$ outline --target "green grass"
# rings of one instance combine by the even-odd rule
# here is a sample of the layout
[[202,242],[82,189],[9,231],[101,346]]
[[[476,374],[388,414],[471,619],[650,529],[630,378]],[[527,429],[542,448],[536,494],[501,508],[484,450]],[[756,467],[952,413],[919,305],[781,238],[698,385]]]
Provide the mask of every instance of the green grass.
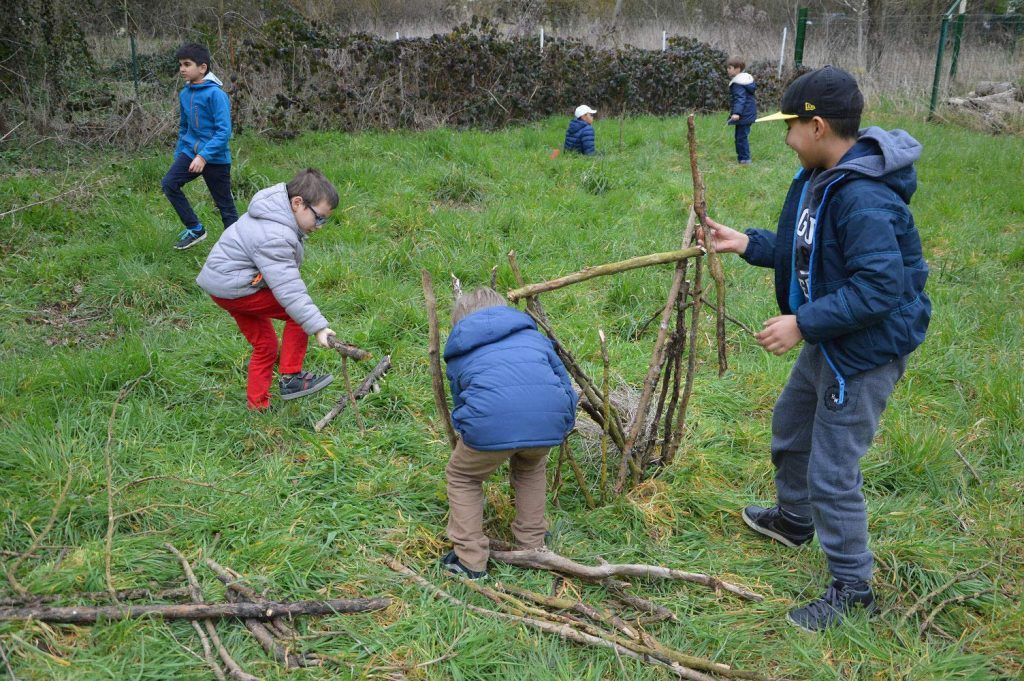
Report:
[[[449,271],[469,286],[485,283],[497,263],[501,289],[514,285],[504,255],[514,247],[527,277],[537,281],[593,264],[676,247],[691,192],[683,119],[627,120],[620,151],[616,121],[598,121],[598,158],[548,157],[563,133],[563,119],[493,133],[449,131],[306,135],[282,145],[246,133],[234,141],[236,186],[249,193],[311,164],[336,181],[343,196],[338,218],[309,241],[303,275],[319,305],[341,337],[395,361],[383,391],[362,402],[365,438],[347,413],[318,435],[311,428],[342,388],[251,416],[244,408],[246,344],[231,320],[192,283],[214,239],[184,253],[169,248],[179,227],[158,186],[170,156],[162,147],[135,159],[96,155],[66,173],[10,171],[0,185],[0,211],[59,193],[78,177],[109,178],[100,191],[40,205],[0,219],[0,548],[21,553],[46,522],[69,465],[75,472],[68,499],[39,555],[19,569],[20,582],[40,593],[103,589],[106,500],[103,452],[112,404],[124,384],[145,375],[117,412],[113,444],[116,526],[112,559],[117,588],[182,582],[179,565],[161,546],[168,540],[194,558],[201,550],[280,598],[390,594],[398,604],[382,614],[326,618],[301,625],[316,630],[344,629],[349,635],[308,641],[313,649],[341,658],[342,667],[298,673],[303,678],[380,678],[390,667],[454,656],[410,672],[413,678],[603,679],[623,675],[615,655],[485,619],[436,602],[383,567],[381,559],[394,554],[438,583],[437,560],[445,544],[444,433],[433,416],[419,269],[433,272],[446,325]],[[1024,139],[989,136],[882,114],[873,121],[906,128],[925,145],[913,207],[933,273],[927,286],[935,307],[931,330],[889,403],[875,446],[863,462],[879,596],[890,615],[811,638],[784,624],[786,609],[821,592],[828,576],[818,545],[793,552],[757,539],[738,518],[742,504],[772,499],[772,471],[768,453],[770,412],[795,355],[774,359],[730,326],[731,372],[719,381],[705,348],[684,448],[652,496],[633,495],[591,512],[570,484],[549,514],[556,551],[584,560],[651,562],[727,576],[767,596],[752,605],[679,584],[649,584],[641,589],[682,617],[653,630],[667,644],[747,669],[799,678],[1013,679],[1024,673],[1024,548],[1024,369],[1021,348],[1024,289]],[[1,624],[0,640],[18,679],[209,678],[188,625],[135,621],[89,627]],[[600,367],[597,327],[607,330],[616,379],[638,386],[649,356],[651,335],[632,341],[633,332],[663,303],[671,269],[640,270],[545,295],[558,334],[596,374]],[[699,138],[712,215],[733,226],[772,226],[796,162],[779,126],[755,126],[752,136],[755,164],[747,169],[734,164],[731,134],[720,115],[699,119]],[[775,313],[769,272],[726,258],[730,313],[753,327]],[[905,623],[900,618],[919,598],[957,574],[979,568],[939,598],[995,587],[999,592],[945,608],[923,639],[916,630],[931,606]],[[266,678],[286,677],[240,626],[220,626],[221,634],[248,670]],[[501,475],[488,485],[488,529],[508,538],[510,492]],[[493,566],[497,578],[544,592],[550,575]],[[222,231],[205,187],[195,182],[188,191],[214,238]],[[337,371],[337,355],[311,348],[307,365],[313,371]],[[623,659],[630,679],[662,679],[663,672]],[[198,571],[209,598],[221,598],[220,586],[205,568]],[[148,475],[206,482],[217,490],[164,478],[122,487]],[[597,465],[589,449],[582,461],[593,480]],[[599,589],[580,586],[589,599],[600,599]],[[972,462],[978,482],[956,454]]]

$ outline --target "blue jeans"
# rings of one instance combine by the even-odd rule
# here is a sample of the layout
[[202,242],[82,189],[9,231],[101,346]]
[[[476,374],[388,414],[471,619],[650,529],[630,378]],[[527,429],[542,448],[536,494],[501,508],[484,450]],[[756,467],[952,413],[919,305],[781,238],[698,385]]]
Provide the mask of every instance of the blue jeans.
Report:
[[771,453],[776,472],[775,479],[778,503],[785,510],[812,520],[833,578],[844,582],[871,581],[873,557],[868,548],[868,529],[866,503],[861,492],[863,481],[859,461],[869,448],[890,395],[906,366],[905,357],[846,379],[845,402],[838,406],[832,398],[838,384],[819,345],[805,344],[773,411]]
[[170,168],[164,177],[161,184],[163,192],[174,208],[185,227],[192,228],[198,226],[200,222],[188,200],[180,188],[201,175],[204,180],[219,211],[225,228],[238,221],[238,213],[231,193],[230,176],[231,163],[219,164],[207,163],[201,173],[191,173],[188,169],[193,159],[183,154],[177,154]]
[[738,161],[743,162],[751,160],[751,153],[749,143],[749,139],[750,125],[735,125],[735,145]]

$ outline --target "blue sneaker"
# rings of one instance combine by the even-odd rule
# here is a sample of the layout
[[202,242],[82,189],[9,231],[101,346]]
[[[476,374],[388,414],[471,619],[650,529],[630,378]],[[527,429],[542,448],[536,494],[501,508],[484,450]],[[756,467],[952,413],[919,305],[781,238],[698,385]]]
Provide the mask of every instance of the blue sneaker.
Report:
[[869,617],[877,612],[878,608],[871,589],[867,582],[846,583],[834,581],[822,597],[804,606],[791,610],[787,617],[788,622],[806,632],[815,633],[841,624],[846,616],[857,610],[865,612]]
[[441,560],[442,567],[447,571],[453,575],[465,577],[472,580],[479,580],[488,578],[486,570],[482,571],[477,571],[471,570],[462,564],[454,550],[447,553]]
[[173,247],[177,250],[185,250],[202,241],[207,237],[207,230],[200,224],[197,228],[187,228],[178,235],[178,240]]

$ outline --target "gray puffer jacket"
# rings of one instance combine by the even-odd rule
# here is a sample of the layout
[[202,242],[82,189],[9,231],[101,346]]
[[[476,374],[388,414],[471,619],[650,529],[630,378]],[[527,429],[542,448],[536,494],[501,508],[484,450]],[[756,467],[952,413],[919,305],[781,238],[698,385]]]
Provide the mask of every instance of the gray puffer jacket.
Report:
[[299,271],[304,252],[303,243],[305,236],[297,224],[290,205],[285,183],[281,183],[262,190],[254,196],[245,214],[236,222],[226,229],[213,248],[196,280],[197,284],[210,295],[227,299],[238,299],[268,287],[290,317],[310,335],[328,327],[328,322],[311,299]]

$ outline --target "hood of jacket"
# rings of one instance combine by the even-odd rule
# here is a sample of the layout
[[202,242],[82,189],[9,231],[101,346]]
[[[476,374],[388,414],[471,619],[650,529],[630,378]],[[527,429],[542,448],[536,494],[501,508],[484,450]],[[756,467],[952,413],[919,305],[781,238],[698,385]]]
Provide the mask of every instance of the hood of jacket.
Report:
[[741,72],[731,79],[729,83],[730,86],[735,85],[739,85],[747,87],[748,90],[752,91],[757,87],[753,78],[748,72]]
[[292,210],[285,183],[280,183],[256,192],[249,204],[247,213],[254,218],[276,222],[292,229],[302,241],[307,236],[299,227]]
[[520,331],[528,329],[536,330],[536,324],[528,315],[514,308],[506,306],[494,306],[471,314],[459,321],[454,327],[445,345],[444,356],[446,362],[469,353],[484,345],[489,345]]
[[899,129],[889,131],[873,126],[860,131],[858,140],[834,167],[817,173],[811,180],[811,191],[816,204],[826,186],[842,175],[848,180],[858,176],[872,178],[889,186],[908,206],[917,186],[917,178],[914,163],[921,157],[922,145],[907,132]]
[[570,123],[568,127],[567,134],[574,135],[584,128],[591,125],[579,118],[574,118]]

